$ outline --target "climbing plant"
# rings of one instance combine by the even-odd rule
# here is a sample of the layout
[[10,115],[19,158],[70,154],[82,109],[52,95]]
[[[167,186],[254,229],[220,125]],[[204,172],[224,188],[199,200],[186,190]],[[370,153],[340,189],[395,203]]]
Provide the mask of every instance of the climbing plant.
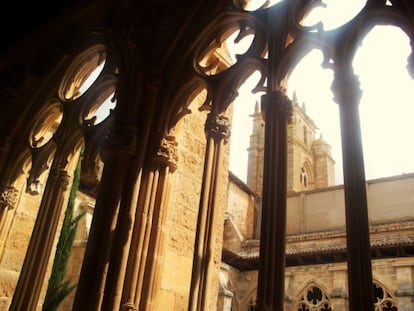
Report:
[[76,284],[71,284],[71,280],[64,280],[67,271],[67,267],[79,221],[83,217],[84,213],[74,217],[74,210],[76,193],[79,187],[82,151],[75,170],[72,185],[69,196],[67,207],[65,213],[59,240],[57,246],[51,274],[43,306],[43,311],[55,311],[66,296],[67,297],[76,286]]

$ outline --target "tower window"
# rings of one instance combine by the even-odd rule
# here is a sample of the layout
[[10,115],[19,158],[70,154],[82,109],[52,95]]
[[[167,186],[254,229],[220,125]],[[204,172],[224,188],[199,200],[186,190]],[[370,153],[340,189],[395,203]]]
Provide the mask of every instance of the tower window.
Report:
[[308,179],[306,171],[304,167],[302,165],[300,173],[300,183],[306,188],[308,185]]

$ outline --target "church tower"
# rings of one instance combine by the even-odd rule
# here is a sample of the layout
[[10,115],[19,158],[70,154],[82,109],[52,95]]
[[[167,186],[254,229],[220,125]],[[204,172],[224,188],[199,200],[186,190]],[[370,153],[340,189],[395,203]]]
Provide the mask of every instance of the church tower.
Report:
[[[305,104],[299,105],[296,94],[294,92],[292,100],[293,109],[291,119],[288,125],[287,182],[287,188],[288,192],[297,192],[332,186],[335,184],[334,167],[335,162],[332,158],[330,145],[320,135],[320,138],[315,138],[318,127],[311,118],[307,115]],[[261,195],[262,191],[264,147],[264,122],[259,108],[259,104],[256,102],[255,111],[251,116],[253,120],[253,129],[250,138],[250,143],[248,152],[247,186],[253,191]]]
[[264,121],[259,107],[259,103],[256,101],[254,113],[251,116],[253,120],[252,133],[250,136],[250,141],[248,149],[247,148],[248,154],[247,182],[247,186],[254,192],[260,195],[262,194],[263,167],[264,155]]

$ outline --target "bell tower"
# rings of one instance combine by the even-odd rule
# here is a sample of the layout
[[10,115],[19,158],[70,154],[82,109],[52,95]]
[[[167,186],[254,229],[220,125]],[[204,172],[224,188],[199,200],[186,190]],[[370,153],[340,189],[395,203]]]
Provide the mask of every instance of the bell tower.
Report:
[[260,195],[262,194],[263,167],[264,151],[264,121],[259,107],[259,103],[256,101],[254,113],[251,116],[253,120],[252,133],[250,136],[250,143],[248,149],[248,157],[247,180],[247,185],[251,190]]
[[[296,92],[294,92],[292,99],[293,112],[288,127],[287,180],[287,188],[288,192],[297,192],[332,186],[335,184],[334,167],[335,162],[332,158],[330,145],[321,137],[315,138],[318,128],[314,121],[307,115],[305,104],[299,105],[297,98]],[[259,108],[259,104],[256,102],[254,113],[251,116],[253,120],[253,129],[250,138],[250,143],[248,152],[247,186],[253,191],[261,195],[262,191],[263,167],[264,145],[264,122]]]

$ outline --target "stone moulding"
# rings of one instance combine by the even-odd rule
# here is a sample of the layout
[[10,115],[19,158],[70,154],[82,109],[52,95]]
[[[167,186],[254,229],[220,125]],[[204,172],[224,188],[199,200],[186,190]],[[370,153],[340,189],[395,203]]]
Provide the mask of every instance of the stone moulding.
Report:
[[[346,261],[346,235],[344,231],[328,231],[324,232],[317,232],[296,234],[287,236],[286,259],[286,266],[292,266],[299,264],[320,264]],[[398,256],[409,256],[414,255],[414,221],[404,221],[406,222],[370,225],[371,245],[371,253],[372,259],[387,258]],[[242,271],[253,270],[257,270],[259,254],[259,240],[248,240],[243,242],[242,250],[238,252],[234,252],[230,250],[223,250],[223,261],[237,269]]]

